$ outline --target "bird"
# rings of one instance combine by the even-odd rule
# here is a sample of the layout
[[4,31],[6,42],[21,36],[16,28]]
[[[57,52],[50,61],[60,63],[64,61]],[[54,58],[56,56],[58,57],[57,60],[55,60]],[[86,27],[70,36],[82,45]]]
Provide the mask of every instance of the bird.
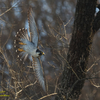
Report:
[[24,28],[20,29],[19,30],[15,36],[14,45],[15,49],[16,47],[16,52],[20,52],[19,53],[17,57],[22,61],[22,58],[24,62],[28,56],[31,55],[32,59],[32,66],[35,72],[37,78],[44,91],[45,91],[45,83],[43,75],[43,71],[41,67],[40,60],[40,56],[44,55],[46,53],[42,52],[39,48],[38,50],[38,36],[37,27],[35,22],[34,15],[32,8],[31,6],[28,11],[28,17],[29,29],[30,37],[28,34],[28,30]]

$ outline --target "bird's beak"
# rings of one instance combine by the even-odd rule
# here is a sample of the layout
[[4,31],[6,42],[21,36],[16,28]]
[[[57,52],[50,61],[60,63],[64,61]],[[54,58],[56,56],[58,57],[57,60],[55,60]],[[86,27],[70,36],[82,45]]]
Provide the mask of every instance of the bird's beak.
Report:
[[45,55],[44,51],[43,53],[42,51],[42,55]]

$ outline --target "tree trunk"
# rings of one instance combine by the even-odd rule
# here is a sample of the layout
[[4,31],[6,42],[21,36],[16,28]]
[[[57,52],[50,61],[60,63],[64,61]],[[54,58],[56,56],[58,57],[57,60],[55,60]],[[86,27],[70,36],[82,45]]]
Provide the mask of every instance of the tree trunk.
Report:
[[[72,38],[70,44],[69,50],[67,55],[67,59],[66,66],[65,65],[64,70],[62,75],[62,79],[59,86],[58,87],[58,95],[56,96],[56,100],[78,100],[80,93],[81,95],[81,90],[84,84],[84,83],[86,76],[86,71],[88,62],[89,52],[90,51],[93,38],[95,32],[100,28],[100,24],[97,24],[100,19],[100,16],[98,17],[99,19],[97,20],[98,19],[93,15],[95,14],[96,4],[97,0],[77,0],[77,2],[75,16],[74,26],[72,34]],[[97,25],[98,27],[98,28],[96,27]]]

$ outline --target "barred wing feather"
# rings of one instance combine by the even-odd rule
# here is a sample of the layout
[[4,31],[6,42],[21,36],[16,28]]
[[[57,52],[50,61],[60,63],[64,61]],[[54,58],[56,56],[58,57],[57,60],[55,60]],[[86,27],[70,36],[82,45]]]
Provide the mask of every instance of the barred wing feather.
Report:
[[28,19],[29,25],[30,37],[31,41],[35,44],[36,48],[38,44],[38,34],[36,25],[34,17],[34,12],[33,14],[32,8],[30,8],[28,14]]
[[44,91],[45,91],[45,83],[43,75],[43,71],[41,67],[40,62],[38,58],[33,58],[32,56],[33,61],[32,65],[35,72],[36,72],[36,76],[38,80]]

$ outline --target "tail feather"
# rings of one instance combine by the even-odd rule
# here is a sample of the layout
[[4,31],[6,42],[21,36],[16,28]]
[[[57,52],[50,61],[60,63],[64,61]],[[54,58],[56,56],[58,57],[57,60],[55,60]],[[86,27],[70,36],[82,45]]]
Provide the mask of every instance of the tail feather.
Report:
[[29,40],[29,35],[28,37],[27,29],[21,28],[23,29],[19,29],[19,30],[15,36],[14,45],[15,48],[17,53],[17,60],[19,60],[23,61],[23,64],[26,59],[27,59],[28,55],[23,49],[23,45],[27,45],[21,40],[25,39]]

